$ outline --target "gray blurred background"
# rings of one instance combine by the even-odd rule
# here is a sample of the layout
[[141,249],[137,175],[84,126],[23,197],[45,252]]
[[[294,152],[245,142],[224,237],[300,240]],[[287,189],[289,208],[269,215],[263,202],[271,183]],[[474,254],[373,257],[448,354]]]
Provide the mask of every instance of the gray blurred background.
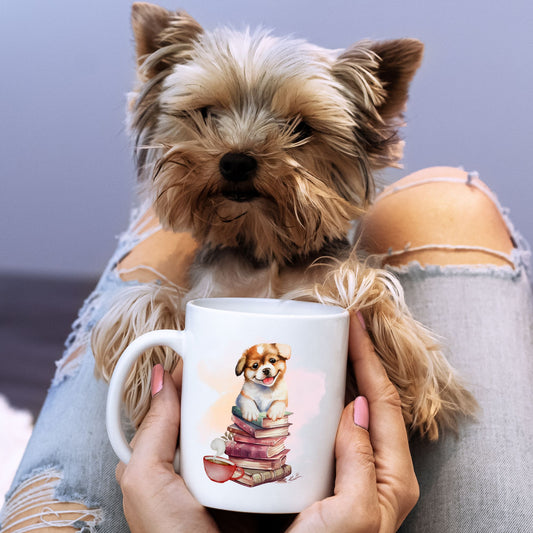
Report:
[[[13,272],[69,278],[94,278],[101,272],[114,247],[116,235],[125,228],[133,198],[133,176],[129,145],[123,128],[125,96],[135,78],[129,0],[0,0],[0,47],[2,57],[0,87],[0,274]],[[417,37],[426,43],[426,57],[413,85],[407,114],[405,172],[436,165],[459,165],[480,171],[480,175],[498,194],[502,203],[511,207],[514,221],[531,242],[533,233],[530,204],[533,197],[532,120],[533,6],[524,0],[489,2],[482,0],[413,1],[269,0],[198,1],[184,0],[179,3],[161,2],[167,8],[185,8],[207,28],[226,23],[238,27],[263,25],[282,35],[289,33],[326,47],[343,48],[362,38]],[[403,175],[395,171],[386,175],[389,180]]]

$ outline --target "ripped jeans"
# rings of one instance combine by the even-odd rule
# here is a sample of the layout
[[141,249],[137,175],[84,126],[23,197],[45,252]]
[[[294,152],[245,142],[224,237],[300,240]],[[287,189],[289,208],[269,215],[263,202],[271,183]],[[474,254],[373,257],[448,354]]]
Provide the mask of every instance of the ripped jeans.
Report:
[[[441,336],[449,359],[467,381],[481,406],[478,421],[465,421],[458,435],[444,435],[436,444],[413,439],[411,449],[421,492],[420,501],[404,523],[400,531],[452,533],[471,531],[510,532],[533,532],[533,307],[529,271],[529,249],[492,193],[472,174],[462,176],[454,172],[400,183],[385,190],[376,203],[376,210],[390,200],[413,198],[412,193],[441,182],[446,187],[481,191],[501,217],[512,242],[512,250],[504,251],[466,240],[458,243],[416,238],[400,244],[397,238],[392,245],[374,234],[368,244],[400,278],[410,309],[419,320]],[[140,282],[128,278],[127,274],[143,271],[166,281],[169,273],[141,259],[138,265],[120,268],[131,250],[161,234],[161,228],[147,219],[145,209],[139,208],[133,213],[130,227],[120,238],[118,246],[95,290],[85,303],[75,323],[40,415],[0,517],[0,530],[4,533],[37,531],[52,527],[69,531],[129,532],[122,510],[122,496],[114,474],[118,460],[108,442],[105,426],[106,383],[93,378],[94,364],[90,344],[91,329],[106,311],[115,291]],[[432,262],[428,253],[457,254],[449,265],[446,260]],[[482,266],[467,258],[468,254],[483,254],[488,258]]]

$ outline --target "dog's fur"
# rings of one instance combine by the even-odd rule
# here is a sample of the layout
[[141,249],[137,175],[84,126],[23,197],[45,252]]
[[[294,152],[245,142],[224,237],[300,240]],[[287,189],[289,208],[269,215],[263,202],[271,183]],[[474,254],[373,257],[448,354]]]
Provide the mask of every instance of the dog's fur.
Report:
[[[195,297],[224,296],[297,297],[332,303],[362,313],[377,351],[400,396],[404,418],[409,429],[435,440],[441,427],[455,427],[457,416],[474,412],[475,400],[462,386],[430,333],[406,310],[401,286],[390,272],[372,267],[352,250],[347,238],[351,220],[363,215],[374,194],[373,171],[396,164],[401,154],[398,134],[410,82],[421,61],[424,46],[414,38],[378,42],[360,41],[342,53],[321,48],[300,40],[275,37],[265,31],[240,33],[226,28],[207,32],[185,12],[171,12],[151,4],[134,3],[132,18],[138,65],[138,84],[130,100],[130,125],[135,144],[140,194],[149,200],[164,228],[192,234],[200,246],[190,273],[191,286],[186,294],[160,282],[124,288],[92,333],[97,374],[108,380],[119,357],[134,337],[150,329],[178,327],[182,323],[185,302]],[[178,356],[158,347],[138,362],[126,386],[125,403],[134,422],[138,424],[148,409],[150,370],[157,361],[172,369]]]
[[291,357],[291,350],[288,345],[276,343],[263,343],[253,346],[244,352],[237,364],[235,370],[236,375],[239,376],[244,373],[245,382],[235,403],[241,410],[243,418],[249,421],[257,419],[260,412],[266,412],[266,416],[272,420],[276,420],[284,416],[288,403],[288,392],[284,377],[286,370],[286,361]]

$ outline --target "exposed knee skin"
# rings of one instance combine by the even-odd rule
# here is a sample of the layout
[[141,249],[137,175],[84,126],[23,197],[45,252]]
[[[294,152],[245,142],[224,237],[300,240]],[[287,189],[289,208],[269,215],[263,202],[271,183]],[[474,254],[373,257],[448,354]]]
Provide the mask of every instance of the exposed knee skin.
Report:
[[[414,248],[431,244],[482,247],[508,254],[512,252],[513,244],[508,229],[498,209],[487,195],[477,187],[466,185],[467,173],[459,168],[447,167],[432,167],[407,176],[386,189],[362,221],[359,234],[359,246],[373,254],[387,254],[388,250],[401,251],[407,247]],[[391,265],[403,265],[415,260],[423,264],[449,265],[454,264],[478,264],[511,265],[510,261],[489,252],[477,250],[428,249],[402,253],[385,258],[384,262]],[[436,182],[424,183],[388,194],[396,187],[415,183],[438,177],[447,177],[464,179],[466,183]],[[489,188],[477,178],[473,178],[475,184],[490,193]]]
[[[186,288],[189,284],[188,271],[193,260],[197,245],[193,238],[187,233],[176,233],[160,229],[136,245],[128,255],[119,262],[117,270],[122,279],[126,281],[134,280],[142,282],[150,282],[158,279],[158,273],[176,285]],[[159,224],[151,209],[140,222],[144,231],[154,228]]]
[[[182,296],[189,287],[189,272],[198,245],[188,233],[177,233],[163,230],[150,208],[128,231],[128,236],[132,242],[138,241],[118,263],[116,273],[125,281],[136,281],[140,283],[121,285],[105,302],[107,309],[91,330],[91,346],[95,361],[95,376],[109,381],[118,359],[130,343],[137,337],[149,331],[161,329],[181,329],[183,322]],[[158,362],[171,371],[175,368],[178,358],[174,351],[167,347],[154,347],[136,362],[132,374],[143,377],[143,386],[128,386],[124,397],[127,407],[127,413],[136,426],[141,423],[149,406],[149,377],[152,366]]]

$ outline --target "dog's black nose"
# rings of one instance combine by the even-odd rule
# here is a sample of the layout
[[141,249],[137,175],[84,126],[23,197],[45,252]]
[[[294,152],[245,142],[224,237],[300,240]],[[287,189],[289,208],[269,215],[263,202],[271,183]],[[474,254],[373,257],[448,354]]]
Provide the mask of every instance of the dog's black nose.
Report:
[[227,153],[220,159],[219,166],[220,171],[224,179],[233,182],[240,182],[252,179],[254,177],[257,167],[257,163],[256,159],[243,153]]
[[270,374],[270,369],[266,368],[264,370],[263,368],[263,373],[265,376],[269,376]]

